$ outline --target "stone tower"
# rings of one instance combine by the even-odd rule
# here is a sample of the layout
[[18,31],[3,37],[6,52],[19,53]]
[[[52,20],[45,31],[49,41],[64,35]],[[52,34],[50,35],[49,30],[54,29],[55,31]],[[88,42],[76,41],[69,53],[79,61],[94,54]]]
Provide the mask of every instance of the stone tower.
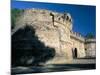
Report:
[[86,56],[89,57],[96,57],[96,40],[94,39],[86,39],[85,42],[85,46]]
[[16,26],[13,32],[13,33],[17,31],[19,28],[23,27],[27,24],[32,26],[35,30],[35,34],[38,36],[39,40],[45,44],[45,46],[49,46],[50,47],[55,48],[56,52],[56,54],[54,58],[54,59],[51,60],[46,63],[55,63],[70,62],[68,61],[72,60],[72,52],[71,50],[72,46],[71,48],[72,44],[70,38],[70,32],[72,29],[72,19],[70,14],[68,13],[59,13],[47,10],[39,9],[28,9],[24,11],[24,14],[19,17],[16,23]]

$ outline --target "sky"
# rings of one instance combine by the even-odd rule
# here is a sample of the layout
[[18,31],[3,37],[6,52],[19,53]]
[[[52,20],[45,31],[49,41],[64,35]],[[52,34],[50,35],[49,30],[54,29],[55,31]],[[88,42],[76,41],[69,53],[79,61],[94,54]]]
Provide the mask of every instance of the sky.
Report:
[[69,4],[65,4],[51,3],[37,2],[32,2],[18,1],[12,1],[11,6],[13,8],[25,9],[32,8],[37,8],[50,10],[62,13],[67,12],[71,14],[73,21],[73,31],[76,32],[81,33],[81,35],[85,36],[86,34],[91,33],[96,36],[96,6],[82,5],[77,5]]

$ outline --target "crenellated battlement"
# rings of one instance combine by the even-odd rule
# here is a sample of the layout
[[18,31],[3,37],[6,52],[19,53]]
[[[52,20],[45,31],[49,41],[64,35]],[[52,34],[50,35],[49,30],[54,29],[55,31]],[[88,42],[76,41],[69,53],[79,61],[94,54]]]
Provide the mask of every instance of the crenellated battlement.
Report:
[[76,32],[73,32],[72,30],[70,38],[71,37],[72,37],[83,42],[85,42],[85,38],[80,34]]
[[72,23],[72,19],[70,14],[68,13],[60,13],[52,12],[52,13],[54,16],[54,20],[57,21],[61,22],[61,23],[65,24],[69,22],[70,23]]
[[[25,13],[28,13],[32,15],[33,17],[33,14],[36,20],[38,17],[38,21],[39,20],[43,21],[41,20],[46,21],[51,21],[51,20],[55,22],[58,22],[65,25],[67,24],[72,25],[72,18],[70,14],[68,13],[59,13],[54,11],[42,9],[38,9],[32,8],[34,9],[29,9],[25,10]],[[42,19],[39,17],[42,16]],[[37,17],[37,18],[36,19],[36,17]]]

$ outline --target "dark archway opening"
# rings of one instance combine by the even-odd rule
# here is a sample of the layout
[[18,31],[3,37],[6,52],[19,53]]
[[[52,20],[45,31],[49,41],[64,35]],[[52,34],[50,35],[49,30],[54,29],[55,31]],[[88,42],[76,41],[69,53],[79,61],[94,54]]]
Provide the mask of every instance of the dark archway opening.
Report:
[[73,51],[73,58],[77,58],[77,49],[76,47]]
[[85,48],[85,53],[87,58],[87,48]]

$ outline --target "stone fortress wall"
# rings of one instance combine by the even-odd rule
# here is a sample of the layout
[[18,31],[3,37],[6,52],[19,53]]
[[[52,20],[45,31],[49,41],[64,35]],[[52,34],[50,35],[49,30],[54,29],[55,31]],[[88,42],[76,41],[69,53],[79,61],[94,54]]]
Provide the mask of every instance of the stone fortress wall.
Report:
[[96,47],[95,39],[92,40],[86,39],[77,33],[73,32],[72,27],[73,27],[73,23],[71,15],[68,13],[60,13],[47,10],[39,9],[27,9],[22,16],[21,15],[16,23],[16,26],[14,30],[12,31],[12,35],[20,28],[22,28],[27,24],[32,26],[36,31],[36,33],[35,33],[39,38],[40,42],[41,41],[47,46],[55,48],[56,52],[55,58],[47,62],[50,63],[61,63],[62,61],[65,62],[69,62],[67,61],[71,62],[73,58],[74,57],[79,58],[83,58],[87,56],[95,57],[95,48],[96,50],[95,45]]

